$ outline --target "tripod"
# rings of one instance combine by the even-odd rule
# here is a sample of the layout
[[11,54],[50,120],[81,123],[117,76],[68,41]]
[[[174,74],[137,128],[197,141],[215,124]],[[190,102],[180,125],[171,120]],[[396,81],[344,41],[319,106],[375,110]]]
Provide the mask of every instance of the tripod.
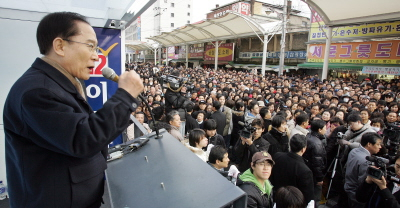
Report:
[[329,199],[330,190],[331,188],[333,179],[336,173],[337,165],[339,160],[339,164],[341,168],[342,171],[343,169],[341,162],[340,164],[339,158],[341,147],[337,142],[338,149],[335,157],[335,158],[331,163],[327,170],[327,174],[333,165],[333,167],[332,172],[328,189],[326,197],[326,199]]

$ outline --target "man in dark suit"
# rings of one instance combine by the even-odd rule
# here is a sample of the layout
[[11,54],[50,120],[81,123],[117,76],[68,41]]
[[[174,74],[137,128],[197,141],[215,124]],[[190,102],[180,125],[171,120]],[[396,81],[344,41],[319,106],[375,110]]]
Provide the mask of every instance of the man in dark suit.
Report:
[[217,133],[221,135],[223,135],[224,129],[226,125],[226,118],[225,114],[220,111],[221,105],[222,104],[218,101],[213,101],[213,112],[210,117],[210,119],[214,119],[217,123]]
[[313,177],[312,172],[305,163],[302,156],[306,150],[307,144],[307,140],[305,136],[299,134],[295,134],[290,141],[290,152],[279,152],[274,155],[273,158],[276,163],[272,171],[271,175],[270,180],[274,187],[275,193],[280,187],[289,186],[294,186],[302,192],[304,196],[305,202],[309,203],[313,198]]
[[3,117],[4,121],[6,161],[8,186],[11,207],[100,207],[104,190],[104,171],[107,167],[106,163],[107,145],[112,141],[128,127],[131,113],[134,112],[139,102],[136,98],[144,88],[139,76],[135,71],[125,72],[120,76],[116,93],[104,103],[102,108],[94,112],[87,102],[84,90],[79,80],[88,80],[98,58],[96,33],[84,17],[78,14],[69,12],[58,12],[46,15],[38,25],[37,34],[37,40],[42,58],[37,58],[30,68],[15,82],[8,95],[4,108]]
[[185,106],[186,111],[185,118],[186,121],[185,126],[185,134],[186,134],[192,130],[192,129],[199,128],[199,125],[195,118],[192,117],[193,109],[193,104],[189,104]]

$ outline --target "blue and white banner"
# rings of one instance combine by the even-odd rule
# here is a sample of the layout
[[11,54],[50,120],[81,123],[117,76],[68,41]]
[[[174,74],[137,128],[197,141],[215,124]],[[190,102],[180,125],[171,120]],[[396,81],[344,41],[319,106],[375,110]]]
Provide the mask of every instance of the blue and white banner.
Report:
[[393,75],[400,75],[400,67],[394,67],[376,66],[364,66],[362,70],[362,73],[371,74],[376,74]]
[[[289,51],[285,52],[285,59],[306,59],[307,52],[305,51]],[[263,52],[240,52],[239,54],[239,58],[262,58],[263,54]],[[280,52],[267,52],[267,58],[280,58]]]
[[[87,97],[88,102],[94,111],[96,111],[101,108],[106,101],[115,93],[118,88],[118,84],[107,79],[102,76],[102,69],[105,67],[109,67],[115,70],[118,75],[122,74],[123,70],[121,63],[122,56],[121,55],[121,30],[104,28],[94,28],[97,36],[98,41],[98,45],[100,48],[99,61],[95,63],[95,67],[91,73],[90,79],[85,81]],[[122,137],[118,136],[110,145],[111,146],[122,143]]]

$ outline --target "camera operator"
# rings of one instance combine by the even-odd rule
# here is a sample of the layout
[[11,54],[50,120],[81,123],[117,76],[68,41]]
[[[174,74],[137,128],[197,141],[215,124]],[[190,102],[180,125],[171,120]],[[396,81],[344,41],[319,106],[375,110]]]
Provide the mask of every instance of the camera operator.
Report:
[[[399,184],[390,180],[388,184],[384,176],[379,180],[368,175],[366,178],[357,190],[356,197],[357,200],[364,203],[368,202],[370,208],[400,208],[400,188]],[[395,158],[395,162],[394,166],[395,172],[395,177],[400,179],[400,153]]]
[[166,114],[174,110],[176,110],[179,114],[182,124],[179,131],[182,135],[185,134],[186,119],[186,112],[185,107],[192,102],[186,96],[186,91],[187,89],[185,85],[186,81],[185,79],[181,78],[180,79],[180,74],[179,70],[175,70],[171,73],[171,77],[165,76],[167,77],[162,76],[160,82],[166,82],[167,86],[167,89],[165,95],[165,108]]
[[[182,110],[186,105],[190,103],[190,101],[186,96],[187,91],[186,93],[187,88],[182,83],[180,87],[179,88],[175,90],[170,87],[167,88],[165,95],[165,107],[166,113],[168,113],[172,110],[177,110],[179,111],[181,115]],[[179,70],[175,70],[170,74],[173,76],[180,78],[180,74]],[[182,117],[180,118],[184,118],[184,114],[180,116]]]
[[356,200],[356,193],[359,186],[363,183],[363,179],[366,177],[367,173],[368,163],[366,157],[378,153],[381,148],[382,139],[377,133],[373,132],[369,132],[362,135],[361,141],[361,146],[352,150],[349,154],[348,159],[346,166],[345,180],[345,184],[344,188],[349,200],[350,207],[362,208],[365,204]]
[[352,112],[347,118],[347,120],[349,128],[346,132],[345,135],[345,139],[341,139],[340,142],[341,145],[347,145],[352,149],[356,148],[360,146],[360,142],[363,135],[364,134],[368,132],[376,132],[368,125],[366,125],[362,124],[362,120],[359,113],[357,112]]
[[264,132],[264,127],[262,119],[254,119],[252,123],[251,122],[251,127],[255,127],[255,131],[251,132],[250,130],[251,134],[247,139],[242,133],[240,136],[240,140],[238,140],[236,144],[234,149],[236,153],[236,156],[239,158],[240,162],[238,165],[239,172],[243,172],[250,168],[251,159],[253,155],[257,152],[263,151],[267,152],[270,144],[266,140],[261,137],[263,130]]

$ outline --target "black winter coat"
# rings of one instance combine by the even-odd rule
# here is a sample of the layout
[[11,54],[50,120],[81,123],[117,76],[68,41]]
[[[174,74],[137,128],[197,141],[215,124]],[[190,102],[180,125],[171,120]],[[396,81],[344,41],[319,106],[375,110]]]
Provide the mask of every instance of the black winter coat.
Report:
[[305,163],[303,158],[299,155],[295,153],[291,152],[286,153],[284,152],[277,152],[273,157],[275,164],[272,170],[271,176],[269,180],[274,185],[273,189],[275,193],[280,187],[287,186],[293,186],[297,188],[302,192],[307,203],[313,199],[314,186],[313,185],[313,177],[312,172]]
[[359,202],[366,203],[368,207],[373,208],[400,208],[400,191],[398,191],[393,194],[392,195],[393,186],[394,188],[394,183],[390,181],[387,185],[387,189],[380,190],[378,186],[374,183],[370,184],[366,183],[364,178],[362,185],[361,184],[357,190],[356,194],[356,198]]
[[199,124],[198,123],[190,114],[186,113],[185,120],[186,118],[185,127],[185,134],[186,134],[192,130],[196,128],[199,128]]
[[249,145],[245,143],[243,146],[242,141],[240,138],[237,142],[234,149],[238,158],[239,158],[240,162],[238,165],[238,170],[242,173],[246,171],[246,170],[250,168],[250,164],[252,159],[252,156],[257,152],[263,151],[267,152],[269,148],[270,144],[264,139],[261,137],[260,139],[254,140],[252,145]]
[[307,137],[307,147],[306,152],[302,155],[305,160],[308,167],[312,170],[314,178],[314,183],[321,182],[323,179],[325,173],[325,169],[327,158],[325,148],[322,142],[322,139],[324,139],[324,136],[312,131],[311,133],[307,134],[306,139]]
[[180,108],[184,108],[184,106],[191,102],[189,99],[184,96],[179,92],[174,92],[169,89],[166,90],[165,97],[166,101],[165,102],[165,109],[166,113],[168,113],[173,110],[177,110]]
[[266,135],[265,133],[265,138],[270,144],[270,146],[268,152],[273,156],[275,153],[280,152],[289,152],[289,140],[288,136],[284,133],[280,132],[274,128],[272,128]]
[[224,129],[226,125],[226,118],[225,114],[218,110],[214,112],[213,112],[210,117],[209,119],[214,119],[216,121],[217,125],[217,133],[221,135],[223,135]]
[[247,202],[247,208],[272,208],[273,206],[273,194],[267,195],[269,194],[263,194],[261,190],[254,183],[247,181],[248,182],[238,181],[237,186],[239,186],[243,191],[247,193],[248,197]]
[[244,122],[244,112],[242,111],[232,111],[232,122],[233,124],[231,136],[231,144],[229,145],[235,146],[237,141],[240,139],[239,132],[243,127],[239,125],[238,121]]
[[[213,144],[214,146],[218,145],[224,147],[226,149],[227,149],[226,146],[225,141],[222,135],[219,135],[217,132],[217,134],[211,137],[207,137],[208,139],[208,144]],[[204,151],[207,151],[208,146],[203,148]]]

